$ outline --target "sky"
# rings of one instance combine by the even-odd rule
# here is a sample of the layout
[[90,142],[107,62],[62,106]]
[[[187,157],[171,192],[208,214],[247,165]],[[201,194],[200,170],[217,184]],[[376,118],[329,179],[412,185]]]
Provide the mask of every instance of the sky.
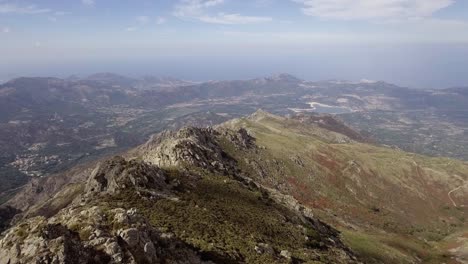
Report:
[[96,72],[113,72],[134,76],[150,74],[195,80],[244,79],[284,72],[309,80],[339,79],[354,80],[364,79],[381,80],[417,88],[433,88],[468,85],[468,0],[212,0],[0,0],[0,80],[4,81],[17,76],[54,76],[63,77],[74,74],[82,76]]

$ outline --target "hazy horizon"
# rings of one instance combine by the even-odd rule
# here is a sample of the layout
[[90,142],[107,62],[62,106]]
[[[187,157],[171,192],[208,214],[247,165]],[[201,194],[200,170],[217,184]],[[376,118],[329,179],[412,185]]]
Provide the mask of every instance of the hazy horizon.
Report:
[[210,80],[247,79],[279,72],[286,72],[308,80],[342,79],[351,80],[367,79],[380,80],[415,88],[439,88],[468,85],[468,75],[464,69],[468,68],[468,5],[467,1],[437,0],[394,0],[377,2],[368,0],[350,1],[340,0],[327,3],[323,1],[273,0],[240,1],[224,0],[139,1],[79,0],[65,2],[50,0],[31,1],[25,0],[0,0],[0,80],[5,81],[18,76],[51,76],[86,75],[97,72],[112,72],[133,76],[149,74],[168,76],[199,81]]

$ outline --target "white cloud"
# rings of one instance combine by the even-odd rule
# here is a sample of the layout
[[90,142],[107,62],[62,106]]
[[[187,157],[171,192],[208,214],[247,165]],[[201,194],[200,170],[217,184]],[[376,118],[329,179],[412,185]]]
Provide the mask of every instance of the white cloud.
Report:
[[224,0],[181,0],[175,7],[173,14],[177,17],[184,19],[193,19],[204,22],[208,23],[219,24],[231,25],[238,24],[248,24],[273,21],[271,17],[249,16],[245,16],[240,14],[232,13],[223,13],[221,12],[215,15],[208,14],[207,9],[218,6],[224,3]]
[[138,16],[136,19],[137,22],[142,25],[145,25],[149,23],[151,19],[147,16]]
[[81,0],[82,4],[88,6],[93,6],[95,5],[95,1],[93,0]]
[[146,27],[150,23],[153,21],[158,25],[162,25],[162,24],[166,23],[166,19],[163,17],[157,17],[154,21],[152,17],[146,16],[140,16],[136,17],[136,19],[137,25],[130,26],[124,29],[124,30],[128,32],[132,32],[140,30],[142,28]]
[[10,33],[11,31],[12,30],[8,27],[3,27],[1,30],[2,33]]
[[211,7],[213,7],[224,3],[224,0],[181,0],[175,7],[174,15],[181,18],[188,17],[197,17],[203,14],[204,13],[204,9]]
[[70,12],[58,11],[54,11],[56,12],[52,12],[54,13],[50,15],[46,18],[51,22],[55,22],[54,23],[58,21],[59,19],[60,18],[65,16],[69,14],[70,14]]
[[165,24],[167,22],[166,18],[162,17],[158,17],[157,19],[156,17],[156,24],[159,25]]
[[70,14],[70,12],[58,11],[54,12],[54,15],[57,16],[64,16]]
[[7,14],[11,13],[18,14],[35,14],[48,13],[52,11],[51,9],[45,8],[38,8],[37,6],[33,5],[21,6],[14,4],[4,3],[6,4],[0,4],[0,14]]
[[291,0],[303,5],[302,11],[306,15],[328,19],[350,20],[395,19],[409,19],[430,17],[436,12],[449,6],[454,4],[455,0]]
[[[152,20],[153,18],[146,16],[138,16],[136,19],[137,22],[141,25],[146,25],[153,21]],[[166,18],[162,17],[158,17],[154,20],[157,25],[161,25],[167,22]]]
[[204,22],[216,24],[234,25],[237,24],[248,24],[257,23],[268,22],[272,21],[272,17],[265,17],[247,16],[243,16],[239,14],[229,14],[219,13],[215,16],[203,16],[199,17],[199,20]]
[[273,4],[273,0],[255,0],[254,3],[255,6],[258,7],[267,7]]

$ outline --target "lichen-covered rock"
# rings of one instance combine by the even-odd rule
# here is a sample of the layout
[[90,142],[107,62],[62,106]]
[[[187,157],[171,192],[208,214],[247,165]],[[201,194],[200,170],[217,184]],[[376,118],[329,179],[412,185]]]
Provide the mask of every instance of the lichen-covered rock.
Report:
[[135,247],[139,242],[139,233],[138,229],[134,228],[128,228],[130,229],[120,230],[118,233],[119,237],[120,237],[126,242],[129,247]]
[[46,221],[42,218],[32,218],[18,226],[18,228],[11,229],[0,242],[0,264],[29,263],[68,263],[72,264],[99,263],[110,263],[111,257],[98,248],[92,247],[81,241],[79,234],[60,224],[53,224]]
[[[194,249],[174,237],[168,237],[154,229],[147,223],[145,218],[138,214],[135,209],[127,210],[116,208],[103,215],[103,208],[95,206],[90,208],[71,208],[62,211],[56,216],[48,220],[42,217],[31,218],[22,222],[14,228],[10,229],[0,241],[0,264],[47,263],[68,263],[72,264],[103,263],[205,263]],[[115,226],[123,226],[116,231]]]
[[241,128],[236,131],[226,130],[223,131],[223,135],[229,140],[238,148],[248,148],[246,149],[254,148],[256,147],[255,140],[255,138],[249,134],[249,133],[245,128]]
[[255,251],[259,254],[266,254],[273,255],[275,253],[273,248],[268,244],[264,243],[258,243],[254,248]]
[[172,167],[182,165],[187,165],[194,166],[208,170],[226,173],[230,173],[235,170],[235,160],[230,157],[222,148],[218,143],[216,139],[220,133],[211,128],[198,128],[190,127],[182,129],[177,132],[173,132],[167,131],[154,136],[144,145],[139,148],[139,154],[145,161],[158,166],[165,167]]
[[282,250],[280,253],[280,257],[281,256],[286,259],[291,259],[291,255],[292,256],[290,252],[286,250]]
[[117,156],[100,164],[93,171],[86,185],[85,192],[90,195],[102,193],[113,194],[131,187],[135,187],[138,191],[153,192],[154,195],[167,189],[166,176],[163,170],[141,161],[132,160],[128,161],[121,157]]

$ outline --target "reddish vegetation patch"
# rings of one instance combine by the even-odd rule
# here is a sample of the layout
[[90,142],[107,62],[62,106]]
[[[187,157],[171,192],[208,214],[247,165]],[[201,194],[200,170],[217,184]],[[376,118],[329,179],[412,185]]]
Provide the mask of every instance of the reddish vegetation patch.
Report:
[[[414,179],[418,181],[421,187],[425,189],[425,193],[430,194],[432,198],[436,198],[430,200],[436,200],[434,199],[440,200],[448,204],[452,204],[451,203],[448,197],[448,192],[444,191],[445,187],[441,185],[428,182],[427,180],[429,177],[424,170],[424,169],[417,165],[412,168],[412,172],[411,172]],[[431,204],[433,207],[435,206]]]
[[306,206],[319,209],[324,209],[331,208],[332,206],[331,201],[327,199],[324,197],[318,197],[318,198],[308,203],[305,203]]
[[340,161],[337,161],[329,157],[332,155],[322,154],[324,153],[321,153],[313,155],[313,159],[322,167],[324,172],[328,172],[326,175],[326,179],[328,183],[338,188],[344,188],[345,183],[343,178],[342,171],[342,164],[340,164]]
[[305,183],[299,180],[298,178],[294,177],[288,177],[286,180],[289,185],[293,187],[294,187],[295,192],[301,193],[305,193],[309,192],[309,189],[308,184]]
[[455,249],[461,247],[463,244],[463,242],[459,241],[451,241],[446,244],[446,249],[449,250]]
[[318,154],[314,156],[314,159],[322,166],[326,168],[332,172],[336,172],[339,171],[340,167],[339,163],[334,160],[331,159],[327,156],[323,154]]
[[301,203],[308,207],[321,209],[330,208],[331,204],[329,200],[323,197],[314,197],[314,191],[309,184],[306,183],[297,178],[293,177],[290,177],[285,180],[288,184],[295,192],[290,194]]

